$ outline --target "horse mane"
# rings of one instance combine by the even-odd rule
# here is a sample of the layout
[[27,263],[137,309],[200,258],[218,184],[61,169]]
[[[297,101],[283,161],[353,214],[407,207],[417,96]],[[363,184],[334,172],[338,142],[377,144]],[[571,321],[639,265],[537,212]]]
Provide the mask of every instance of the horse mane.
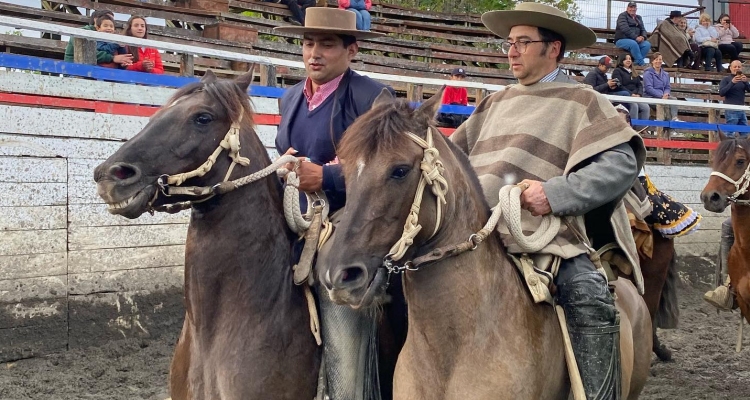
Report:
[[[468,156],[457,146],[441,134],[436,128],[433,117],[415,111],[407,100],[397,99],[385,104],[380,104],[367,113],[358,118],[348,129],[341,142],[339,149],[339,156],[342,161],[345,176],[348,176],[358,168],[358,160],[368,164],[372,157],[380,152],[393,152],[406,147],[416,145],[404,133],[411,132],[423,138],[428,128],[433,128],[433,140],[443,140],[455,156],[465,176],[469,177],[469,187],[476,193],[482,193],[481,184],[469,161]],[[480,195],[482,205],[485,209],[489,209],[486,199]]]
[[713,164],[713,170],[719,168],[727,159],[733,155],[738,147],[744,149],[746,153],[750,154],[750,139],[743,139],[731,138],[719,142]]
[[213,102],[220,104],[223,109],[227,110],[227,114],[231,121],[238,121],[242,115],[242,123],[253,125],[253,119],[254,111],[250,102],[249,96],[241,90],[237,84],[232,80],[226,79],[218,79],[208,82],[202,81],[191,83],[177,90],[172,97],[168,100],[163,109],[166,109],[174,105],[187,96],[200,92],[206,92]]

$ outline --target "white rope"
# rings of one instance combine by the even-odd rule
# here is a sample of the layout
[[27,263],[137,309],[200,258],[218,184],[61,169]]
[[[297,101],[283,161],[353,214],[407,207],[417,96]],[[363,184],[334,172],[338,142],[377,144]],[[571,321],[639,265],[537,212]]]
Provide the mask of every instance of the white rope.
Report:
[[528,236],[523,233],[521,217],[522,213],[521,210],[520,197],[523,190],[519,185],[506,185],[499,190],[499,200],[483,230],[490,232],[494,230],[502,216],[511,235],[522,250],[529,253],[537,252],[542,249],[550,243],[558,233],[561,225],[561,219],[551,214],[548,214],[542,217],[541,225],[535,232]]

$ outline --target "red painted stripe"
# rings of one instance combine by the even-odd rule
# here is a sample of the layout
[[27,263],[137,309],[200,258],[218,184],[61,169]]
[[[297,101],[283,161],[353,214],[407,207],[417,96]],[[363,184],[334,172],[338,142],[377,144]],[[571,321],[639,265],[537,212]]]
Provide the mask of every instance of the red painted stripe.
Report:
[[[71,109],[79,109],[90,110],[99,113],[104,113],[118,115],[149,117],[158,111],[160,107],[87,100],[31,95],[18,94],[12,93],[0,93],[0,103],[7,103],[34,106],[53,107]],[[254,119],[255,123],[261,125],[278,125],[280,122],[280,116],[271,114],[255,114]]]
[[711,142],[683,141],[670,140],[656,139],[644,139],[644,143],[646,147],[653,147],[671,149],[687,149],[710,150],[715,150],[719,143]]

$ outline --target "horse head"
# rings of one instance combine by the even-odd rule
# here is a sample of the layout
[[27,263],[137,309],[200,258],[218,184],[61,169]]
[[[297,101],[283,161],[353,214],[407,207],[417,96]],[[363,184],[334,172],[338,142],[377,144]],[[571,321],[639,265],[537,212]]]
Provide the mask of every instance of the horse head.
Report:
[[728,205],[742,198],[748,199],[747,191],[750,184],[750,140],[727,137],[719,130],[720,142],[716,151],[712,167],[713,171],[700,196],[706,209],[713,212],[723,212]]
[[[212,193],[190,193],[164,190],[169,186],[177,187],[185,181],[197,188],[215,185],[227,177],[236,163],[247,165],[248,159],[240,155],[240,138],[246,152],[257,158],[259,153],[267,159],[267,155],[253,131],[252,110],[247,93],[253,74],[252,70],[234,80],[220,80],[209,70],[199,82],[190,84],[178,90],[168,102],[155,114],[141,131],[95,169],[94,175],[98,193],[108,205],[110,213],[135,218],[154,208],[187,200],[198,200],[210,197]],[[231,157],[219,155],[226,150]]]
[[369,112],[357,119],[348,130],[341,143],[339,156],[343,163],[347,189],[347,202],[335,234],[329,255],[318,263],[318,276],[334,301],[357,308],[370,306],[381,302],[390,274],[404,271],[404,262],[423,252],[426,244],[436,244],[460,231],[465,240],[471,232],[445,226],[447,221],[451,220],[457,207],[473,211],[476,207],[467,205],[466,197],[478,198],[470,194],[470,181],[479,186],[476,178],[466,180],[464,176],[469,160],[464,160],[465,168],[457,167],[457,153],[466,158],[457,148],[448,142],[436,128],[434,121],[443,94],[439,92],[415,110],[405,100],[394,100],[384,93],[380,95]]

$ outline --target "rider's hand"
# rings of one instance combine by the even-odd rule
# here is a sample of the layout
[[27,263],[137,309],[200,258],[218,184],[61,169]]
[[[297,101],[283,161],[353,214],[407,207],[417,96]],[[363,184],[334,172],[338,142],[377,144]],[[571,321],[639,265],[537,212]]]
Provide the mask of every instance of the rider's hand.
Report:
[[310,193],[320,191],[322,188],[323,174],[323,167],[314,163],[303,157],[299,157],[300,162],[296,171],[300,182],[299,185],[299,190]]
[[540,181],[531,180],[525,179],[521,183],[529,186],[521,193],[521,207],[530,212],[534,216],[540,216],[548,214],[552,212],[550,204]]

